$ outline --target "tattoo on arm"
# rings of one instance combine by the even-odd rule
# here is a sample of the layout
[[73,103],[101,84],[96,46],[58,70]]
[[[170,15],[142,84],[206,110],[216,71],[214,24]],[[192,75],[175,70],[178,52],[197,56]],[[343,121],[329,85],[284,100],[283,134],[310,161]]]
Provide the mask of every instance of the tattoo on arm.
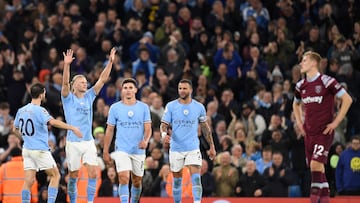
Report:
[[201,123],[201,127],[203,134],[204,134],[207,141],[209,145],[214,145],[213,138],[212,139],[212,134],[209,124],[207,122],[203,122]]

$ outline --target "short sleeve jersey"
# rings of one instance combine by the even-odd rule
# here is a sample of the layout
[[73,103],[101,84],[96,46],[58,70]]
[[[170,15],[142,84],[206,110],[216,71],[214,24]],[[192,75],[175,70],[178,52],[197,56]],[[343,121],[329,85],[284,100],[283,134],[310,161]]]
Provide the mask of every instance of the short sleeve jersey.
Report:
[[53,119],[49,114],[47,110],[39,105],[35,105],[30,103],[19,109],[17,113],[15,118],[14,123],[15,128],[19,129],[20,132],[24,141],[23,148],[31,150],[49,150],[48,139],[48,128],[47,123],[48,125],[49,120]]
[[327,75],[320,74],[311,81],[307,79],[303,79],[296,84],[295,93],[295,100],[303,102],[304,106],[304,128],[307,134],[308,135],[312,136],[321,134],[328,124],[332,122],[334,118],[334,96],[341,97],[345,92],[342,86],[333,78]]

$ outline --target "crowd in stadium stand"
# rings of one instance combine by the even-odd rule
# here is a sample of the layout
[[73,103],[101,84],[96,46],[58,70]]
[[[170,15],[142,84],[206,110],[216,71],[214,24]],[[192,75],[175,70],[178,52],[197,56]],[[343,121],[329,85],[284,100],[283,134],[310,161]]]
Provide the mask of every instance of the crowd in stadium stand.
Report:
[[[63,52],[70,48],[75,52],[75,59],[71,65],[71,75],[84,74],[92,87],[107,63],[111,48],[115,47],[117,52],[110,78],[98,95],[94,108],[93,135],[98,149],[100,182],[98,196],[117,196],[117,175],[114,168],[106,168],[102,158],[104,136],[109,106],[121,99],[121,83],[124,78],[134,77],[138,84],[137,99],[147,103],[151,111],[153,134],[147,150],[142,196],[172,196],[171,185],[172,178],[169,167],[168,145],[162,143],[159,127],[165,104],[177,96],[177,85],[180,79],[190,79],[194,84],[193,98],[205,105],[218,155],[214,161],[207,159],[208,144],[203,136],[199,135],[204,160],[202,170],[203,196],[241,197],[248,196],[278,197],[297,196],[310,196],[310,174],[305,161],[304,140],[295,124],[292,109],[294,85],[303,77],[298,64],[304,52],[311,49],[322,56],[320,71],[337,79],[347,90],[354,101],[345,119],[336,130],[334,143],[329,153],[329,163],[326,168],[332,196],[340,194],[360,194],[359,185],[351,188],[339,184],[335,178],[337,163],[343,150],[347,148],[353,136],[360,134],[360,61],[360,1],[348,0],[161,0],[94,0],[86,1],[66,0],[62,1],[14,0],[0,0],[0,160],[2,165],[20,154],[14,148],[21,148],[21,142],[11,131],[13,119],[18,109],[31,100],[28,91],[29,86],[39,81],[46,86],[47,100],[43,105],[55,119],[65,120],[60,95],[62,82]],[[63,130],[51,129],[49,136],[49,145],[62,175],[57,202],[66,202],[67,164],[64,150],[66,134]],[[46,173],[39,173],[37,177],[39,202],[44,202],[47,183]],[[191,182],[185,169],[183,176],[183,197],[191,196]],[[358,173],[354,176],[360,184],[359,168],[352,169],[345,166],[344,173]],[[86,190],[79,189],[79,199],[82,191],[86,196]],[[338,109],[341,104],[337,101],[334,108]],[[359,193],[346,193],[346,190],[353,190]],[[86,173],[81,173],[86,180]]]

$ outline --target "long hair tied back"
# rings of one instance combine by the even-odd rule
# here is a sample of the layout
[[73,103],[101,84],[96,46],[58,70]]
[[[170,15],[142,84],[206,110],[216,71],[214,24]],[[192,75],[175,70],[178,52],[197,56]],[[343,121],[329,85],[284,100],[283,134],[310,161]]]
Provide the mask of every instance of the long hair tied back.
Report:
[[85,76],[81,74],[76,74],[78,75],[75,75],[72,79],[70,83],[70,88],[72,92],[74,92],[73,85],[74,83],[77,79],[82,77],[85,78]]

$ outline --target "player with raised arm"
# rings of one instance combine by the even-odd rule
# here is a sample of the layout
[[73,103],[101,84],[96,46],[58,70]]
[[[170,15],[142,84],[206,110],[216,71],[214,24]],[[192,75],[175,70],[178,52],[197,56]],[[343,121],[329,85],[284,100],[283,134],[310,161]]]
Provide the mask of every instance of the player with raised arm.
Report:
[[108,80],[112,67],[116,51],[113,47],[110,52],[109,62],[101,73],[99,78],[95,85],[89,89],[86,77],[83,75],[75,75],[72,79],[71,83],[69,82],[70,76],[70,65],[74,59],[72,50],[67,50],[67,52],[63,53],[64,57],[63,84],[62,85],[61,96],[66,122],[72,125],[79,126],[84,136],[82,139],[76,136],[70,131],[67,132],[66,155],[70,177],[68,183],[68,192],[70,199],[70,203],[75,203],[77,198],[77,184],[78,172],[82,163],[86,166],[88,174],[87,198],[89,203],[93,202],[96,190],[96,180],[97,152],[92,133],[93,109],[93,103],[97,95]]
[[[144,173],[145,150],[149,142],[152,133],[150,111],[148,105],[140,101],[136,100],[137,84],[135,80],[131,78],[127,78],[122,83],[122,100],[114,104],[110,108],[107,123],[106,135],[105,136],[103,153],[104,161],[109,165],[113,164],[111,158],[115,160],[117,170],[119,179],[119,185],[118,189],[121,202],[128,202],[129,198],[129,185],[130,173],[131,175],[132,184],[131,191],[131,203],[136,203],[139,201],[142,187],[142,177]],[[110,158],[109,147],[113,138],[115,127],[116,129],[115,152],[112,153]]]
[[[293,109],[297,125],[300,131],[305,137],[305,150],[307,161],[311,171],[311,188],[310,203],[316,203],[320,200],[321,203],[329,203],[329,185],[326,178],[324,165],[327,161],[329,149],[333,141],[334,135],[334,131],[339,124],[344,118],[352,102],[352,99],[343,87],[333,78],[327,75],[319,73],[319,66],[321,57],[317,52],[307,51],[303,56],[300,64],[301,68],[301,73],[305,73],[307,76],[296,84],[295,93],[295,98],[293,104]],[[335,96],[341,100],[341,107],[335,118],[334,104]],[[302,111],[304,109],[304,115]]]
[[48,190],[48,203],[54,203],[57,196],[60,177],[60,174],[55,161],[51,154],[48,142],[48,124],[55,127],[69,130],[77,137],[81,138],[82,134],[78,128],[67,124],[52,117],[45,108],[41,107],[41,102],[45,100],[45,95],[46,93],[45,88],[42,84],[38,83],[31,86],[30,93],[32,99],[30,103],[19,109],[14,120],[14,131],[19,133],[22,137],[24,141],[23,148],[23,158],[25,175],[25,179],[21,195],[22,203],[30,203],[31,197],[30,190],[34,182],[37,171],[44,170],[50,178]]
[[[201,153],[199,147],[198,128],[199,124],[210,146],[209,155],[210,159],[213,159],[216,155],[215,148],[210,127],[207,122],[206,117],[206,112],[204,106],[200,103],[192,99],[191,96],[193,89],[191,80],[183,79],[178,83],[178,90],[179,98],[170,102],[166,106],[162,119],[160,128],[162,137],[165,142],[170,144],[170,150],[169,154],[170,168],[173,173],[174,178],[173,185],[173,195],[175,203],[181,203],[182,173],[183,166],[189,167],[191,176],[194,203],[201,203],[202,189],[200,173],[200,169],[202,162]],[[172,134],[168,135],[168,129],[170,125],[172,128]]]

